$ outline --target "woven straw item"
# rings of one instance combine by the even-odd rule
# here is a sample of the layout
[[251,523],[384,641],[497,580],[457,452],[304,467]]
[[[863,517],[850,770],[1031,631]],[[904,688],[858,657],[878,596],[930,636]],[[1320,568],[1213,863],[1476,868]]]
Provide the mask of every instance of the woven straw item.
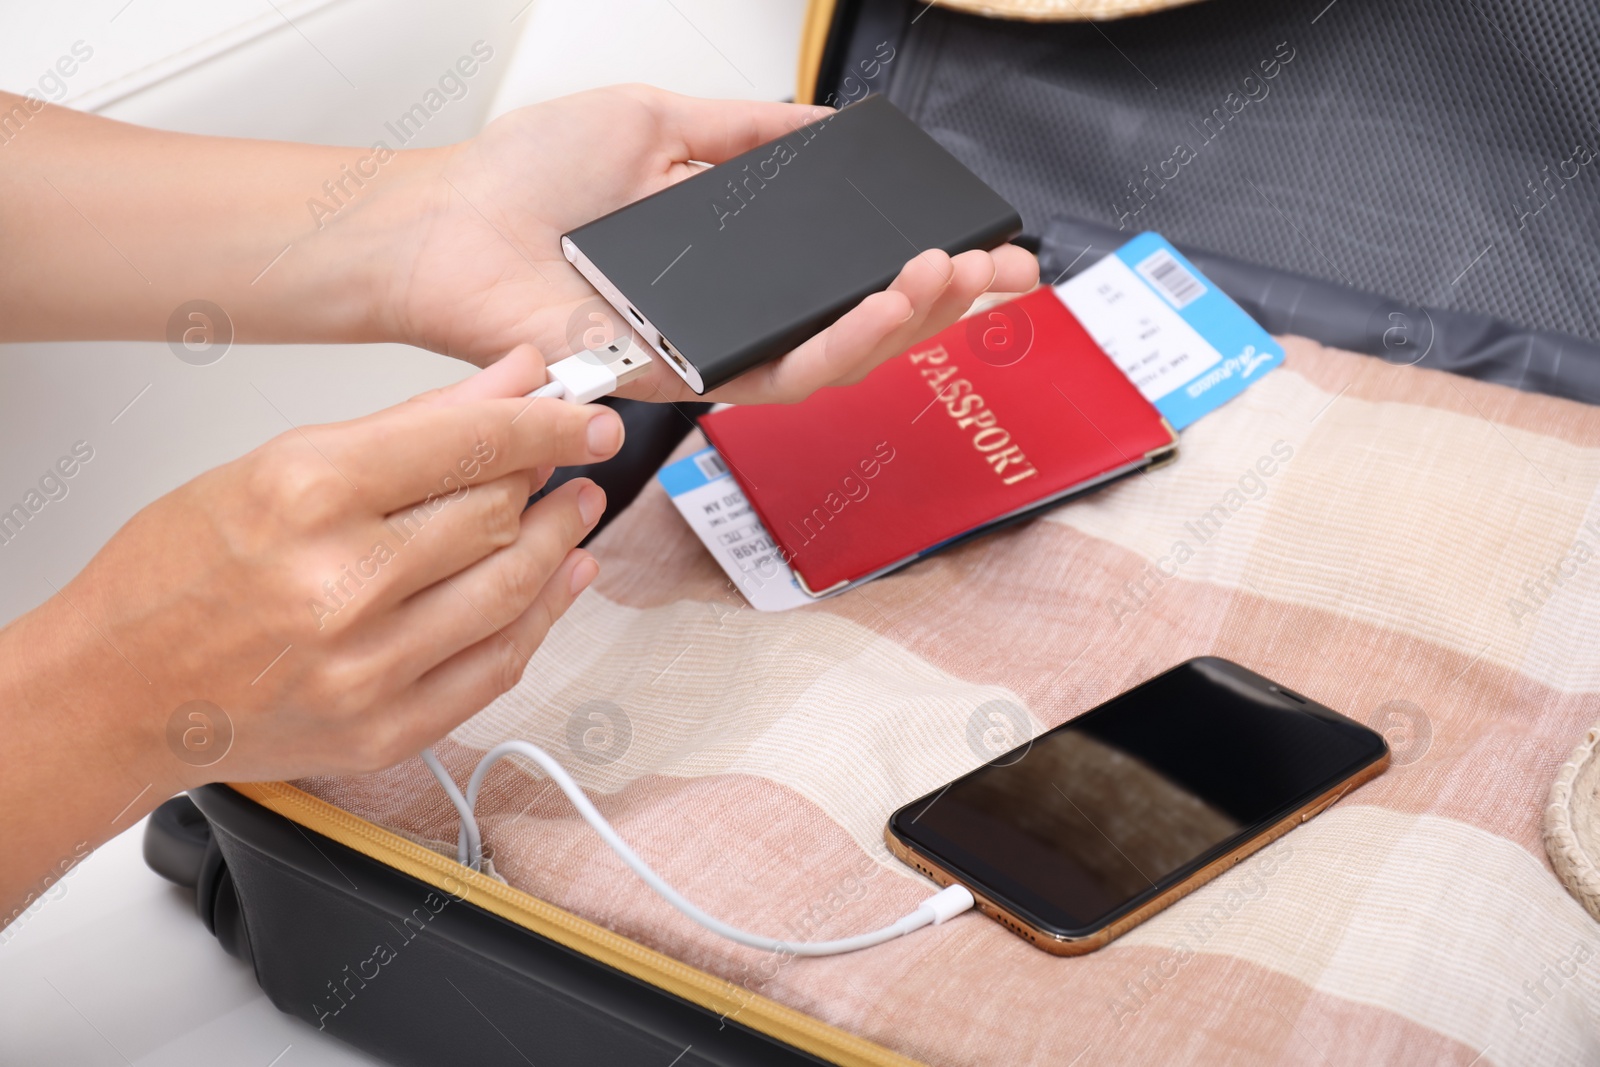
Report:
[[1593,917],[1600,921],[1600,723],[1589,730],[1568,761],[1561,768],[1551,788],[1544,821],[1545,847],[1556,873],[1571,893]]
[[938,6],[987,17],[1040,22],[1109,20],[1151,13],[1192,3],[1197,0],[932,0]]

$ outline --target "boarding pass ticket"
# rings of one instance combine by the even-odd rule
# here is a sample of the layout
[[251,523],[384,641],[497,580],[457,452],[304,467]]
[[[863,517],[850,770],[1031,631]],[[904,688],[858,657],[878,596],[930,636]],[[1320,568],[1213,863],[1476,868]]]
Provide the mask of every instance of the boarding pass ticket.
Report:
[[801,590],[779,549],[716,450],[708,447],[663,468],[656,476],[679,511],[748,603],[758,611],[781,611],[815,601]]
[[1157,233],[1143,233],[1054,290],[1058,296],[1101,347],[1175,429],[1182,429],[1241,392],[1283,361],[1284,350],[1264,329]]

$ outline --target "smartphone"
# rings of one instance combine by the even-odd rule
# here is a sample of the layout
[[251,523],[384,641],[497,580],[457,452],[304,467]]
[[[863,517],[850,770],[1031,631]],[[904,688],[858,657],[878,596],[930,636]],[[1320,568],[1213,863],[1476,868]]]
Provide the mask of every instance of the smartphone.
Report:
[[887,288],[905,264],[923,250],[939,248],[950,254],[997,247],[1022,230],[1018,211],[882,96],[870,96],[563,235],[562,252],[587,280],[698,394],[793,349],[832,323],[872,292]]
[[898,858],[942,885],[961,883],[973,893],[979,910],[1042,950],[1070,956],[1097,949],[1324,809],[1388,767],[1389,750],[1381,734],[1228,660],[1204,656],[1180,664],[894,812],[886,827],[886,842]]

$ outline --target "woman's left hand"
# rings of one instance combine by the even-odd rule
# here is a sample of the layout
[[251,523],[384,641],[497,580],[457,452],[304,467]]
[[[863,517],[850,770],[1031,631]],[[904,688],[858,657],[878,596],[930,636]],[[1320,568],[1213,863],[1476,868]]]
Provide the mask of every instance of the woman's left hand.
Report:
[[[608,340],[625,325],[561,254],[561,234],[696,173],[700,162],[716,164],[824,116],[826,108],[776,103],[696,99],[636,84],[595,90],[520,109],[406,175],[412,194],[373,205],[388,214],[403,204],[405,237],[397,246],[389,286],[379,291],[380,325],[395,338],[484,365],[523,342],[535,344],[548,363]],[[708,399],[744,403],[797,401],[820,387],[857,381],[879,363],[954,322],[983,291],[1023,292],[1037,284],[1038,264],[1029,252],[1009,244],[991,252],[972,251],[953,257],[933,249],[911,260],[888,290],[871,295],[839,321],[786,356],[708,394]],[[649,374],[623,387],[620,394],[642,399],[681,400],[697,397],[660,361]]]

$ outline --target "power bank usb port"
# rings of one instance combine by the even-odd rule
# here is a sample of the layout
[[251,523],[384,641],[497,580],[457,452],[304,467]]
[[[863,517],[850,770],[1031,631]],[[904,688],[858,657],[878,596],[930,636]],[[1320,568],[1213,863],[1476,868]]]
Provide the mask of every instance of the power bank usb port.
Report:
[[660,346],[665,355],[686,375],[690,373],[687,362],[667,338],[663,334],[660,338]]

